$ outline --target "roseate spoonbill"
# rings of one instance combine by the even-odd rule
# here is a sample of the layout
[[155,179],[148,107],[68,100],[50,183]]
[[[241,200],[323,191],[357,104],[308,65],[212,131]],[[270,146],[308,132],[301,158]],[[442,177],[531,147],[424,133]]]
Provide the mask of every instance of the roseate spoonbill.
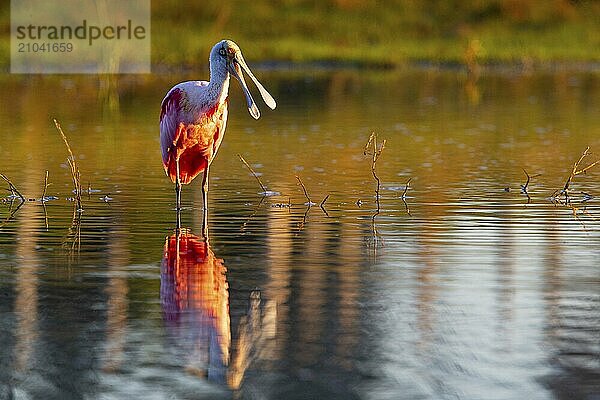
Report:
[[175,184],[176,195],[177,227],[180,227],[179,219],[181,191],[181,185],[190,183],[200,172],[204,171],[202,185],[203,207],[203,235],[207,238],[208,199],[209,167],[215,156],[223,138],[228,114],[228,94],[230,75],[234,76],[239,82],[246,97],[249,113],[256,119],[260,118],[260,113],[245,82],[242,71],[246,73],[256,85],[264,101],[271,109],[275,109],[276,103],[273,98],[254,76],[247,65],[237,44],[230,40],[222,40],[212,48],[209,59],[210,69],[210,81],[188,81],[177,84],[169,91],[161,103],[160,122],[160,132],[162,159],[165,171]]

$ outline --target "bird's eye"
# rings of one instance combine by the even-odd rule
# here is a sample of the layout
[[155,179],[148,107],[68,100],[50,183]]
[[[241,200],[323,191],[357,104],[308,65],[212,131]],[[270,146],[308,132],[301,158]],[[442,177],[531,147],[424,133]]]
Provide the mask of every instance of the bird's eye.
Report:
[[224,48],[220,48],[219,50],[219,54],[222,56],[226,56],[226,50]]

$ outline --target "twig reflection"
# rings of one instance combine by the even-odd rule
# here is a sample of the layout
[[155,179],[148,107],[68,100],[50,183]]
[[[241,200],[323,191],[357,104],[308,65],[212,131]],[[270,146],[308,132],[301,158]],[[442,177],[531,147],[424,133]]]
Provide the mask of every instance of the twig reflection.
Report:
[[267,197],[263,195],[252,213],[241,226],[240,229],[241,232],[245,232],[247,227],[247,226],[250,222],[255,216],[258,212],[261,206]]
[[12,219],[23,205],[24,203],[25,202],[20,202],[17,207],[13,210],[12,208],[14,203],[14,199],[11,199],[8,212],[10,213],[0,225],[0,229],[2,229],[6,224],[12,220]]
[[70,261],[72,261],[75,255],[79,255],[81,244],[81,218],[82,210],[78,208],[77,203],[74,203],[73,209],[72,222],[67,234],[63,242],[63,247],[67,250],[69,257]]
[[247,314],[240,319],[238,330],[239,334],[234,347],[235,352],[232,354],[231,365],[227,377],[227,383],[229,387],[235,390],[240,389],[246,372],[254,360],[260,358],[262,350],[269,347],[266,341],[275,338],[276,333],[276,325],[277,315],[275,302],[271,301],[267,301],[264,305],[264,309],[261,313],[261,292],[256,290],[250,294],[250,302]]
[[384,244],[383,240],[377,229],[376,222],[376,218],[380,213],[379,201],[377,204],[377,208],[375,212],[371,218],[371,240],[370,244],[373,249],[375,257],[376,255],[376,251],[378,247],[382,247]]

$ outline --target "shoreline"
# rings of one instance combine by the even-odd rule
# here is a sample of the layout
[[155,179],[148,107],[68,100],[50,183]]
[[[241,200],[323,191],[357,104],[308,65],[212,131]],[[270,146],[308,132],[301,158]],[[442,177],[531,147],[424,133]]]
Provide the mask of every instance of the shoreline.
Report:
[[[341,70],[364,71],[387,71],[420,70],[430,70],[468,72],[469,68],[468,64],[457,62],[442,62],[427,60],[405,62],[396,64],[386,63],[367,63],[336,61],[319,61],[297,62],[274,60],[265,60],[263,61],[249,62],[253,69],[272,72],[317,71],[332,71]],[[600,72],[600,61],[573,61],[515,62],[499,62],[476,63],[481,73],[548,72]],[[166,64],[153,64],[151,74],[162,75],[172,73],[191,73],[197,71],[208,71],[208,63],[191,65],[177,66]]]
[[[313,72],[352,71],[367,71],[398,72],[412,70],[448,71],[469,73],[469,69],[473,67],[461,62],[424,60],[410,61],[394,64],[388,63],[351,62],[347,61],[315,61],[299,62],[275,60],[264,60],[262,61],[248,61],[253,69],[270,72],[297,72],[304,71]],[[480,74],[530,73],[556,73],[561,72],[586,73],[600,73],[600,61],[537,61],[526,62],[522,61],[508,62],[500,61],[496,62],[485,62],[474,64]],[[11,74],[9,65],[0,66],[0,74],[7,76],[32,76],[55,75],[72,76],[125,75],[151,75],[188,74],[208,71],[208,63],[181,65],[177,66],[164,63],[152,64],[150,74],[20,74]]]

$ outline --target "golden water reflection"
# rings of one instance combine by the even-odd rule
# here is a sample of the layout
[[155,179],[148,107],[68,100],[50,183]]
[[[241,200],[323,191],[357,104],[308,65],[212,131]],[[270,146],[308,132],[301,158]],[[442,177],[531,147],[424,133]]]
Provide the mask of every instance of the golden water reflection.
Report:
[[[478,375],[478,390],[504,389],[508,399],[524,388],[543,397],[573,390],[586,394],[597,392],[598,282],[595,266],[598,250],[597,197],[588,204],[594,219],[582,216],[585,226],[567,211],[548,202],[547,198],[568,176],[570,166],[585,147],[600,148],[596,101],[599,95],[597,74],[485,75],[478,78],[479,98],[467,98],[460,78],[446,72],[426,71],[387,76],[346,71],[278,81],[282,108],[253,127],[244,112],[234,113],[215,166],[212,247],[188,230],[164,239],[164,225],[173,215],[171,186],[160,167],[156,138],[156,118],[148,113],[175,78],[158,76],[147,82],[119,76],[117,111],[110,112],[110,95],[101,114],[95,101],[104,98],[95,80],[65,78],[6,84],[0,117],[8,128],[1,148],[2,169],[27,197],[40,197],[45,170],[51,171],[49,193],[61,198],[48,204],[49,230],[45,228],[41,204],[28,201],[5,227],[0,264],[8,327],[3,337],[14,375],[49,371],[85,382],[95,391],[96,364],[102,368],[102,379],[134,381],[153,391],[146,361],[158,349],[156,374],[198,384],[198,373],[234,389],[287,387],[280,392],[295,393],[299,384],[306,391],[335,379],[344,396],[359,386],[372,398],[371,388],[414,389],[416,399],[422,390],[444,398],[446,387],[464,389],[464,374]],[[50,121],[54,115],[62,120],[81,165],[85,182],[103,191],[86,199],[81,225],[81,247],[72,221],[71,187],[65,151]],[[389,141],[378,169],[384,183],[381,212],[375,221],[383,244],[374,258],[368,246],[374,205],[368,161],[361,157],[364,141],[373,128]],[[255,183],[237,159],[238,152],[256,164],[268,186],[283,193],[258,205]],[[303,195],[293,180],[297,170],[317,200],[330,193],[327,216],[317,206],[305,211]],[[183,224],[199,227],[200,188],[189,187]],[[531,183],[531,204],[517,190],[523,179],[522,167],[541,176]],[[575,183],[597,196],[600,191],[596,170]],[[403,186],[409,177],[414,177],[409,194],[410,216],[393,188]],[[181,368],[172,370],[169,355],[174,352]],[[159,280],[157,262],[165,245]],[[260,380],[275,375],[276,385]],[[166,333],[171,342],[165,346],[160,335]],[[291,201],[293,208],[273,207]],[[107,194],[115,201],[99,200]]]
[[[16,341],[14,348],[15,370],[21,373],[27,373],[34,358],[35,347],[39,334],[39,315],[38,272],[41,262],[40,258],[36,251],[37,233],[41,228],[40,207],[23,207],[22,214],[23,222],[18,232],[17,240],[16,257],[21,260],[16,277],[16,296],[14,308],[17,318],[17,322],[15,331]],[[36,175],[30,173],[23,187],[28,190],[35,190],[40,188],[40,181]]]
[[210,246],[209,242],[195,235],[189,230],[184,228],[166,238],[161,269],[161,283],[160,294],[164,321],[169,337],[173,340],[187,372],[239,390],[246,372],[256,355],[263,348],[266,337],[272,338],[275,334],[274,323],[275,307],[273,302],[268,302],[262,308],[260,291],[256,290],[250,294],[248,312],[239,320],[237,340],[232,343],[229,303],[229,288],[227,280],[227,269],[222,260],[215,255]]
[[186,371],[220,382],[224,382],[229,359],[229,352],[231,340],[228,285],[226,277],[226,268],[222,260],[216,257],[210,248],[209,244],[189,231],[184,229],[168,237],[165,242],[164,253],[161,268],[161,281],[160,296],[165,324],[172,338],[180,348]]

